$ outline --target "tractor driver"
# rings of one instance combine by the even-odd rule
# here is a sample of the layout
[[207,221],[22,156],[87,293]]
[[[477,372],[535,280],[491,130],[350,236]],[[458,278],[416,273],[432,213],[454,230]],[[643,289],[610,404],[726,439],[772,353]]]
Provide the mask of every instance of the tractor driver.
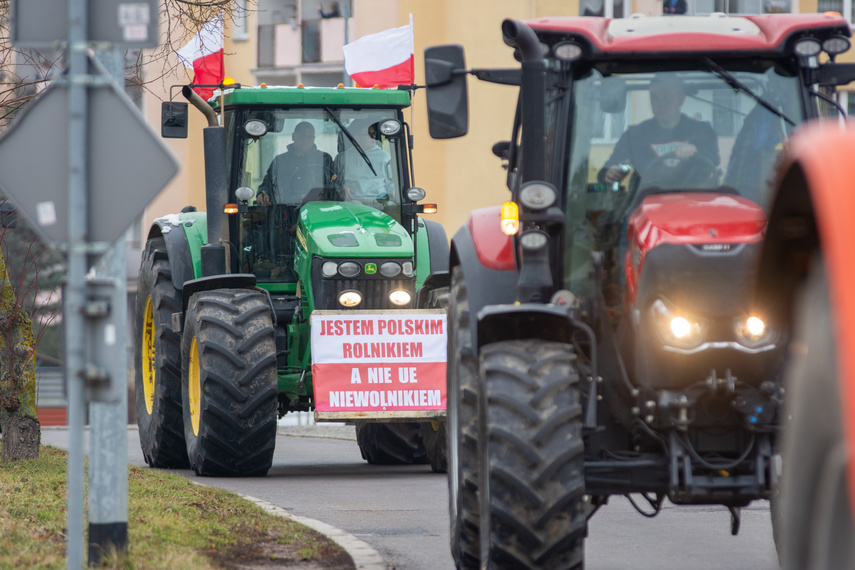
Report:
[[315,130],[311,123],[304,121],[297,124],[292,134],[292,143],[288,145],[286,152],[278,155],[273,159],[259,188],[257,199],[258,205],[281,204],[300,204],[311,189],[331,186],[333,160],[329,154],[318,149],[314,142],[315,138]]
[[691,118],[681,112],[685,97],[684,85],[678,77],[659,74],[650,83],[649,92],[653,118],[629,127],[619,139],[610,158],[606,162],[598,176],[601,182],[612,184],[623,179],[630,170],[623,165],[630,165],[642,178],[648,167],[661,158],[671,155],[680,160],[685,160],[697,155],[710,161],[712,167],[717,167],[720,161],[716,134],[708,123]]

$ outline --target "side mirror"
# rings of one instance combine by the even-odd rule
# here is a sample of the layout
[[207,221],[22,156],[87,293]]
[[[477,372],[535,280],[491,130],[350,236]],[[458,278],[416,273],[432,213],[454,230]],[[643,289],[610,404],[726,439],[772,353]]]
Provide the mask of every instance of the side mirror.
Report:
[[164,138],[187,138],[188,134],[188,104],[184,102],[162,102],[161,127],[161,136]]
[[468,97],[464,53],[461,45],[446,45],[427,48],[425,54],[426,97],[430,137],[437,139],[457,138],[468,133]]

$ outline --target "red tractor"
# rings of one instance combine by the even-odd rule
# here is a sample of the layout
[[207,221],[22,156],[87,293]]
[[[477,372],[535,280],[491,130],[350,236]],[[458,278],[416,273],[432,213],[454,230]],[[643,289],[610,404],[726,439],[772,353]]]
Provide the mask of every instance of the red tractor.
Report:
[[524,22],[505,20],[501,33],[521,64],[519,69],[467,70],[459,45],[428,48],[425,63],[430,130],[435,139],[463,136],[468,130],[466,74],[491,82],[520,86],[511,138],[492,147],[506,167],[510,200],[501,206],[475,211],[451,244],[448,371],[449,479],[452,553],[459,568],[582,568],[587,521],[613,495],[624,495],[646,514],[657,513],[664,503],[725,505],[731,512],[733,534],[739,530],[740,507],[777,495],[787,328],[766,305],[754,305],[751,290],[764,237],[775,173],[790,137],[803,123],[836,113],[833,87],[855,79],[851,65],[834,64],[834,57],[849,48],[850,25],[838,15],[816,14],[732,17],[717,14],[707,17],[603,19],[599,18],[546,18]]
[[788,570],[852,568],[855,564],[855,400],[855,272],[850,253],[852,219],[855,214],[855,195],[851,191],[851,165],[855,155],[855,130],[834,125],[808,128],[794,136],[785,152],[770,213],[767,236],[760,262],[756,293],[757,303],[776,316],[776,327],[791,330],[790,356],[785,377],[786,399],[782,483],[783,522],[779,529],[783,567]]

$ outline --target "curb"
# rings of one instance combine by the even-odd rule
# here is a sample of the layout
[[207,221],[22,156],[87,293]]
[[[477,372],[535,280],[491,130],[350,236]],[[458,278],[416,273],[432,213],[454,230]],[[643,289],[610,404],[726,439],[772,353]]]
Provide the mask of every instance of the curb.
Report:
[[364,542],[344,531],[326,523],[310,518],[292,515],[282,508],[252,496],[236,493],[241,497],[257,505],[270,514],[287,518],[311,528],[325,535],[343,548],[351,557],[357,570],[386,570],[387,566],[378,552]]

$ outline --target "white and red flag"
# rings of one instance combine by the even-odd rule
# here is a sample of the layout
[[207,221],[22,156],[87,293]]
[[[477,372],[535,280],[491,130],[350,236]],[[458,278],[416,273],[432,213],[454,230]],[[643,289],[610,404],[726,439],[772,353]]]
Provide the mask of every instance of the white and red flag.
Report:
[[[177,51],[178,58],[186,67],[194,70],[194,77],[192,83],[197,84],[218,85],[224,80],[224,40],[223,13],[203,25],[202,29],[192,37],[187,45]],[[213,95],[214,87],[194,87],[195,91],[206,101]]]
[[394,87],[398,85],[414,83],[414,44],[412,14],[408,25],[365,36],[343,47],[346,71],[358,86],[367,87],[377,86],[383,88]]

